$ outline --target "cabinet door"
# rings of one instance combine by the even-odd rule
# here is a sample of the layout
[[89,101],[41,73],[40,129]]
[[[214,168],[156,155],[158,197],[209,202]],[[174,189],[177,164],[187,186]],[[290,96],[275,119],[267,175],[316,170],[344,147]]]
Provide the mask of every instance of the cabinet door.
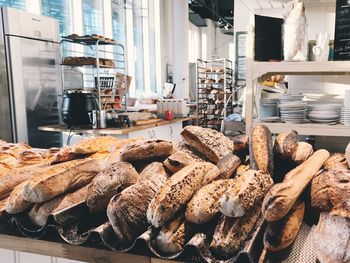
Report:
[[52,258],[49,256],[39,255],[30,253],[20,252],[16,252],[17,256],[16,259],[16,263],[50,263],[52,262]]
[[182,139],[180,134],[182,130],[182,122],[177,122],[179,123],[174,123],[169,125],[168,127],[170,135],[170,140],[171,140],[177,143],[181,141]]
[[150,128],[136,131],[132,132],[129,133],[129,138],[137,138],[152,139],[156,138],[156,134],[155,130],[156,126],[155,128]]
[[82,261],[68,260],[70,259],[60,258],[55,258],[53,262],[56,263],[86,263]]
[[2,262],[11,263],[15,263],[15,252],[11,250],[4,249],[0,249],[0,261]]

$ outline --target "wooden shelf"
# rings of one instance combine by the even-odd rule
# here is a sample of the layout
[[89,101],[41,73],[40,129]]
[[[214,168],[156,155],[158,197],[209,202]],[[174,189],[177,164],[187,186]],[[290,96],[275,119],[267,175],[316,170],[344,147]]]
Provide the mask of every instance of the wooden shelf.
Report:
[[252,72],[253,80],[263,75],[271,73],[272,74],[300,75],[316,75],[320,74],[325,75],[335,75],[350,74],[350,61],[337,61],[315,62],[311,61],[301,62],[284,62],[286,61],[278,62],[258,62],[254,61],[249,63],[252,64],[249,66]]
[[296,130],[299,135],[304,135],[327,136],[338,136],[350,137],[350,126],[346,126],[339,124],[335,125],[319,124],[314,123],[294,124],[282,123],[266,122],[262,122],[258,120],[253,121],[253,126],[261,124],[266,125],[270,129],[272,133],[276,133],[287,132],[291,130]]

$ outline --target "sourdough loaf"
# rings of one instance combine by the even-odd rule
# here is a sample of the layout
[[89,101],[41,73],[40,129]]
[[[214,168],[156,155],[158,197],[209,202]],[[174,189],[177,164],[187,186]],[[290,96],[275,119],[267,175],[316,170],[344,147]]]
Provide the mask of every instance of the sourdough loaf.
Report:
[[272,136],[270,131],[265,125],[259,125],[252,128],[249,140],[250,164],[251,169],[257,170],[261,170],[268,173],[273,177],[273,155]]
[[350,143],[349,143],[346,148],[345,153],[346,160],[348,164],[349,169],[350,167]]
[[298,142],[297,148],[296,149],[293,153],[292,155],[292,159],[295,163],[300,164],[307,160],[313,153],[313,148],[311,144],[304,142]]
[[262,198],[264,197],[266,193],[273,184],[273,181],[270,175],[263,171],[249,170],[242,175],[241,184],[239,190],[237,191],[236,187],[230,188],[228,190],[219,200],[219,209],[225,216],[234,217],[240,217],[244,215],[248,211],[257,203],[261,203]]
[[318,150],[306,161],[288,173],[285,177],[284,182],[273,185],[268,192],[265,197],[262,206],[262,211],[264,218],[268,221],[276,221],[281,219],[286,216],[297,200],[306,187],[310,182],[314,176],[323,165],[325,161],[329,158],[329,152],[325,150]]
[[152,162],[152,163],[146,166],[142,171],[139,176],[140,180],[147,180],[151,179],[155,176],[159,176],[159,175],[163,177],[167,177],[167,174],[162,163],[158,162]]
[[240,158],[233,154],[228,154],[223,157],[218,161],[217,166],[220,172],[219,176],[217,177],[220,179],[227,179],[232,177],[234,173],[237,169],[240,166],[241,162]]
[[243,246],[253,229],[261,215],[260,210],[260,203],[250,210],[243,216],[239,218],[225,217],[227,216],[222,215],[215,229],[212,241],[210,245],[210,248],[214,253],[225,257],[230,256],[238,252]]
[[197,224],[205,223],[211,220],[219,211],[218,202],[220,198],[229,188],[239,184],[239,182],[236,178],[234,179],[227,179],[217,180],[210,183],[204,186],[196,193],[188,204],[186,208],[185,216],[187,221]]
[[205,161],[209,161],[204,155],[199,152],[189,145],[182,141],[178,143],[177,143],[175,147],[175,152],[177,151],[181,151],[186,153],[191,156],[194,160],[194,161],[198,162]]
[[173,153],[173,143],[169,141],[161,140],[144,140],[142,141],[138,141],[130,143],[125,146],[121,149],[120,156],[121,160],[129,162],[145,160],[151,160],[163,158],[167,158],[169,156]]
[[163,163],[164,165],[167,169],[169,171],[172,173],[176,173],[177,172],[186,166],[194,162],[194,160],[190,155],[185,152],[179,150],[177,151],[176,151],[166,159]]
[[114,164],[108,168],[102,171],[93,178],[89,186],[87,199],[86,203],[90,211],[90,212],[94,213],[105,210],[110,200],[114,195],[130,186],[138,181],[139,177],[138,173],[131,164],[124,162],[120,162]]
[[348,165],[346,159],[345,154],[339,153],[333,153],[330,157],[325,163],[324,165],[324,169],[328,170],[339,169],[348,169]]
[[278,134],[276,137],[273,150],[275,154],[280,156],[283,159],[289,159],[297,148],[298,144],[298,135],[297,131],[292,131]]
[[31,209],[28,214],[30,220],[34,225],[42,226],[46,225],[48,217],[53,214],[80,203],[85,201],[88,195],[88,185],[86,185],[77,190],[74,191],[67,194],[56,197],[44,203],[36,204]]
[[142,180],[135,184],[127,188],[112,198],[107,208],[107,215],[113,229],[119,242],[129,245],[141,234],[147,229],[148,225],[146,214],[148,206],[155,194],[162,186],[168,178],[162,174],[154,174],[149,180]]
[[9,197],[6,206],[6,212],[10,214],[16,214],[21,212],[27,209],[32,206],[32,203],[27,201],[24,199],[23,198],[21,193],[22,193],[24,185],[27,182],[23,182],[14,188]]
[[287,215],[287,216],[280,220],[275,222],[269,222],[264,234],[264,246],[266,250],[271,251],[278,251],[288,247],[293,243],[296,238],[298,233],[304,217],[305,207],[305,203],[300,200],[298,200],[295,204],[291,210]]
[[310,193],[311,205],[312,207],[317,208],[323,211],[327,211],[331,209],[332,205],[331,201],[329,198],[328,190],[329,188],[329,179],[331,171],[324,171],[324,170],[315,175],[311,182],[311,189]]
[[149,205],[147,213],[147,218],[152,225],[156,227],[161,227],[166,222],[178,211],[186,206],[196,192],[204,186],[214,180],[219,174],[218,168],[213,164],[206,162],[200,162],[187,166],[172,176],[157,193]]
[[234,149],[233,142],[228,138],[222,134],[212,129],[199,127],[200,126],[187,126],[182,130],[181,135],[184,141],[189,145],[201,153],[212,162],[217,163],[219,160],[221,158],[228,154],[233,153]]
[[34,203],[41,203],[69,191],[79,187],[89,182],[100,172],[105,168],[105,161],[102,159],[80,159],[71,161],[68,163],[59,164],[49,170],[44,170],[39,173],[37,173],[35,177],[27,180],[23,187],[22,195],[25,200]]
[[186,236],[188,236],[189,228],[188,224],[186,223],[183,214],[175,217],[163,226],[154,241],[156,246],[162,253],[169,254],[174,254],[180,252],[184,247],[186,240]]
[[248,136],[244,134],[243,135],[239,135],[234,137],[233,139],[234,149],[235,152],[241,152],[248,153],[249,149],[249,136]]

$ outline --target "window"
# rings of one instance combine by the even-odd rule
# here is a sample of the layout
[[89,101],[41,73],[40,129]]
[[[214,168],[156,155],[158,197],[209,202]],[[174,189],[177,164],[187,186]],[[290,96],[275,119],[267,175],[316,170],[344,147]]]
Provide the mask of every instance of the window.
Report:
[[70,0],[42,0],[41,5],[42,3],[42,15],[51,17],[56,19],[59,20],[60,30],[61,37],[62,36],[66,36],[72,33],[71,16],[71,11]]
[[26,10],[26,7],[25,0],[0,0],[0,6],[7,6],[20,9],[25,10]]
[[102,9],[102,5],[101,0],[84,0],[82,1],[83,13],[83,28],[84,34],[88,35],[95,34],[103,35]]

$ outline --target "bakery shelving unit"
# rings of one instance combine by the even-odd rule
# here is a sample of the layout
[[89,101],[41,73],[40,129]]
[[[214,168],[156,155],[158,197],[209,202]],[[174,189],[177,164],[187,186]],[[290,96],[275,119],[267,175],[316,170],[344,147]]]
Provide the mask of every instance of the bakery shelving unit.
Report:
[[278,133],[288,131],[292,129],[297,131],[301,135],[330,136],[350,136],[350,127],[339,124],[334,125],[310,123],[298,124],[271,122],[263,122],[255,118],[256,106],[260,98],[257,88],[258,87],[257,83],[259,78],[265,78],[275,74],[294,75],[350,75],[350,61],[337,61],[315,62],[257,62],[250,60],[247,66],[247,79],[245,99],[245,109],[246,131],[248,135],[253,126],[260,124],[264,124],[270,129],[272,133]]
[[[95,91],[98,100],[99,110],[115,109],[127,112],[127,90],[126,57],[124,46],[111,39],[104,38],[82,37],[73,38],[67,37],[63,37],[61,41],[61,54],[69,53],[72,56],[62,57],[62,79],[64,80],[64,68],[67,67],[80,68],[83,75],[83,85],[82,89],[87,89]],[[66,89],[62,80],[63,85],[62,90]],[[72,47],[75,45],[80,45],[80,47]],[[116,107],[118,103],[120,106]]]
[[198,125],[203,127],[217,129],[215,130],[220,130],[221,123],[224,118],[233,112],[233,102],[232,98],[233,90],[233,76],[232,61],[223,58],[221,59],[217,59],[205,61],[197,58],[197,111]]

